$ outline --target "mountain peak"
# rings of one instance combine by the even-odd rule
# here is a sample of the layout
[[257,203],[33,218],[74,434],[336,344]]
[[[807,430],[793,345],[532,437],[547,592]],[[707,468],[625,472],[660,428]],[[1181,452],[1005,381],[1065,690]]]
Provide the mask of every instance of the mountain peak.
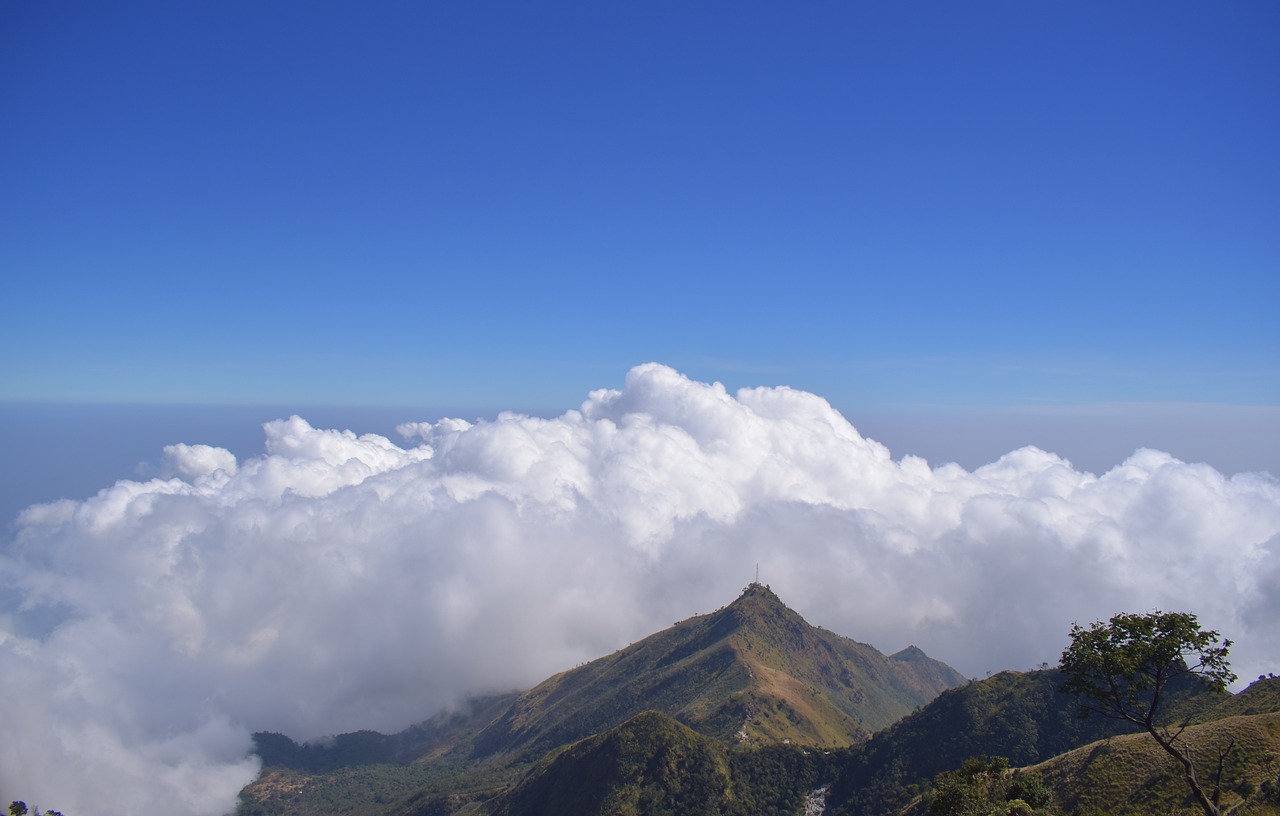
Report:
[[791,742],[831,746],[857,743],[955,684],[958,674],[921,654],[894,660],[871,647],[811,626],[764,584],[753,581],[728,607],[687,619],[616,652],[553,677],[521,695],[508,711],[488,726],[475,745],[477,758],[498,753],[529,756],[607,729],[647,709],[658,710],[701,733],[726,742]]
[[745,587],[739,599],[745,598],[751,596],[762,596],[781,603],[776,594],[772,592],[770,586],[757,581],[753,581]]
[[891,656],[893,659],[907,661],[924,659],[928,657],[923,651],[914,645],[909,646]]
[[752,621],[782,620],[793,626],[808,626],[801,616],[789,607],[765,584],[753,582],[744,589],[741,595],[724,609],[734,616],[740,623],[745,625]]
[[758,582],[753,582],[743,589],[740,595],[730,606],[754,602],[777,606],[786,608],[781,600],[771,589],[769,585]]

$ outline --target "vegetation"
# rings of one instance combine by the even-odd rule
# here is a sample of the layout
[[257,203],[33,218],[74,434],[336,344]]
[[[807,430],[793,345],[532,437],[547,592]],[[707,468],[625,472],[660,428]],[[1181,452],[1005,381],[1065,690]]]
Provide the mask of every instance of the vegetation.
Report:
[[928,816],[1052,816],[1052,796],[1038,774],[1010,771],[1008,759],[1002,757],[969,759],[957,770],[940,774],[935,778],[932,789],[925,799]]
[[668,718],[655,712],[641,716],[601,736],[583,741],[558,754],[547,766],[538,770],[497,803],[492,812],[497,816],[519,816],[552,813],[599,814],[694,814],[719,812],[733,797],[726,753],[721,748]]
[[477,701],[463,711],[391,736],[368,732],[341,735],[319,744],[300,745],[282,734],[255,734],[265,773],[244,792],[240,816],[289,816],[306,813],[332,813],[340,816],[454,809],[484,800],[550,752],[615,727],[648,710],[659,710],[726,747],[764,749],[762,754],[737,749],[726,755],[736,780],[735,801],[751,798],[760,813],[768,811],[765,779],[781,773],[784,744],[838,747],[864,740],[873,728],[887,724],[964,678],[914,647],[889,657],[870,647],[810,626],[763,585],[753,584],[734,603],[713,613],[690,619],[608,656],[553,677],[526,693]]
[[506,756],[532,761],[558,746],[607,730],[646,710],[661,710],[701,733],[727,742],[744,741],[768,744],[785,740],[834,747],[863,742],[873,730],[889,724],[963,679],[956,671],[914,649],[889,657],[870,647],[809,625],[762,584],[753,584],[731,605],[713,613],[691,618],[615,653],[553,677],[523,695],[478,737],[475,758]]
[[[1200,810],[1182,778],[1181,767],[1145,733],[1135,733],[1087,745],[1032,767],[1043,779],[1063,812],[1080,816],[1156,816]],[[1232,717],[1188,727],[1181,738],[1197,761],[1215,761],[1219,744],[1234,739],[1234,748],[1224,763],[1220,807],[1226,813],[1254,816],[1280,816],[1280,712]]]
[[738,749],[730,753],[731,774],[737,786],[737,800],[735,813],[777,816],[797,813],[805,793],[813,791],[830,780],[834,770],[827,754],[786,745],[776,745],[759,748]]
[[[1246,816],[1280,816],[1280,678],[1264,677],[1235,697],[1224,692],[1226,646],[1188,620],[1152,624],[1150,641],[1170,632],[1191,649],[1162,664],[1133,649],[1100,660],[1099,666],[1138,667],[1114,680],[1125,705],[1158,691],[1138,720],[1112,716],[1079,717],[1081,699],[1103,714],[1105,704],[1088,695],[1067,667],[1089,664],[1064,658],[1064,669],[1004,673],[953,688],[859,744],[858,728],[955,673],[912,647],[890,656],[811,627],[758,584],[727,608],[679,624],[600,660],[555,676],[529,692],[481,700],[395,735],[359,732],[304,746],[273,733],[256,735],[265,772],[245,793],[239,816],[521,816],[538,813],[764,816],[818,812],[815,802],[824,801],[827,816],[1168,816],[1203,808],[1189,793],[1178,763],[1148,734],[1148,721],[1197,768],[1210,768],[1218,791],[1208,795],[1220,812]],[[1161,665],[1144,689],[1141,667]],[[1106,648],[1131,642],[1108,636]],[[1106,624],[1076,632],[1107,631]],[[1148,655],[1169,653],[1153,645]]]
[[[937,775],[960,767],[968,758],[982,756],[1005,756],[1013,766],[1031,765],[1093,741],[1135,730],[1131,725],[1098,718],[1080,720],[1076,698],[1060,690],[1064,675],[1054,669],[1029,672],[1005,672],[943,693],[936,700],[874,736],[864,747],[841,754],[839,778],[833,787],[829,812],[843,816],[872,816],[905,806]],[[1203,690],[1186,688],[1173,695],[1176,702],[1189,707],[1188,698],[1207,697],[1214,705],[1222,698]]]
[[1155,612],[1148,614],[1117,614],[1108,623],[1094,622],[1090,627],[1072,626],[1070,645],[1063,652],[1061,666],[1067,677],[1062,688],[1086,701],[1085,710],[1135,725],[1148,733],[1162,749],[1182,765],[1183,778],[1207,816],[1220,816],[1221,780],[1225,762],[1235,740],[1228,739],[1219,750],[1215,763],[1215,780],[1212,790],[1207,792],[1198,777],[1195,756],[1181,738],[1186,725],[1171,729],[1157,719],[1170,689],[1179,679],[1192,678],[1211,688],[1222,691],[1236,679],[1226,660],[1231,641],[1221,639],[1216,631],[1200,630],[1197,618],[1192,614]]
[[528,766],[519,764],[492,766],[470,760],[477,734],[490,720],[512,703],[516,695],[510,694],[476,699],[395,735],[384,735],[369,731],[343,735],[318,743],[300,745],[282,734],[255,733],[256,751],[265,763],[262,775],[242,792],[239,816],[296,816],[302,814],[331,814],[335,816],[380,816],[393,808],[409,808],[406,813],[416,812],[404,802],[412,798],[415,807],[432,798],[444,798],[455,808],[459,803],[492,797],[494,791],[512,783]]
[[1196,722],[1208,722],[1236,716],[1244,716],[1280,712],[1280,676],[1261,676],[1243,691],[1235,695],[1225,697],[1213,707],[1198,713],[1190,719]]
[[389,813],[417,812],[406,808],[405,803],[410,800],[417,804],[437,798],[448,799],[455,807],[467,802],[491,798],[498,791],[513,783],[519,777],[519,769],[504,769],[500,772],[448,775],[426,765],[373,764],[347,767],[320,774],[310,774],[289,769],[270,769],[243,794],[238,816],[294,816],[300,814],[325,814],[329,816],[382,816]]
[[826,761],[820,752],[780,745],[765,749],[731,749],[686,727],[660,712],[647,712],[602,735],[585,740],[559,752],[490,806],[492,816],[532,816],[551,813],[604,814],[623,816],[779,816],[799,812],[807,792],[818,786]]
[[285,768],[312,774],[322,774],[345,768],[379,764],[406,764],[426,758],[446,773],[453,774],[464,770],[480,730],[495,717],[511,705],[517,695],[513,693],[473,698],[454,710],[444,712],[429,720],[393,735],[385,735],[371,730],[348,733],[313,743],[299,744],[285,735],[271,732],[254,733],[255,751],[268,769]]

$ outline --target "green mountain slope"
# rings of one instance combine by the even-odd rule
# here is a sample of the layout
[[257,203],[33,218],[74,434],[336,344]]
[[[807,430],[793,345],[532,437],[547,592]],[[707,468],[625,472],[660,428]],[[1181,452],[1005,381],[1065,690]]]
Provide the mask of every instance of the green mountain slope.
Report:
[[733,798],[726,752],[717,744],[655,711],[639,716],[603,734],[583,740],[560,753],[545,767],[518,785],[492,808],[494,816],[532,816],[553,813],[625,815],[668,811],[674,813],[713,813],[722,811]]
[[244,791],[242,815],[350,814],[379,812],[374,804],[400,800],[413,790],[406,812],[434,812],[489,795],[549,752],[613,728],[646,711],[658,710],[723,745],[756,746],[795,744],[835,747],[857,743],[965,678],[912,646],[890,657],[871,647],[809,625],[765,586],[753,583],[729,607],[681,622],[613,654],[555,676],[523,694],[477,701],[465,711],[440,717],[394,735],[363,732],[341,735],[318,745],[299,745],[281,734],[255,734],[265,772]]
[[471,700],[457,709],[441,713],[431,719],[391,736],[369,731],[344,734],[318,744],[298,744],[284,735],[263,732],[254,735],[256,751],[265,763],[260,777],[242,791],[238,816],[296,816],[322,814],[333,816],[370,816],[383,813],[388,805],[411,796],[418,801],[439,799],[451,807],[513,782],[519,775],[521,768],[485,767],[470,759],[476,734],[514,701],[515,693]]
[[[690,620],[517,696],[489,699],[390,737],[364,732],[336,738],[324,747],[298,746],[280,735],[258,735],[268,766],[259,782],[247,789],[242,814],[367,814],[371,816],[516,816],[527,813],[796,814],[815,787],[835,779],[827,797],[827,816],[897,813],[938,774],[979,755],[1007,756],[1015,767],[1037,765],[1067,814],[1161,814],[1180,810],[1185,794],[1176,770],[1144,734],[1122,735],[1122,724],[1099,717],[1080,719],[1077,700],[1060,692],[1059,671],[1009,672],[951,689],[862,744],[848,745],[880,709],[958,675],[912,647],[891,657],[809,626],[766,588],[754,584],[728,608]],[[1238,743],[1226,765],[1227,800],[1248,803],[1238,814],[1280,814],[1280,678],[1261,679],[1233,698],[1190,683],[1168,697],[1170,722],[1197,722],[1186,732],[1206,758],[1234,735]],[[845,748],[804,747],[805,736],[835,732],[844,727]],[[666,705],[666,713],[642,710],[625,717],[622,712],[645,703]]]
[[441,712],[432,718],[395,734],[387,735],[371,730],[342,734],[319,743],[299,744],[283,734],[267,732],[254,733],[255,750],[266,766],[292,769],[312,773],[321,773],[347,767],[372,764],[390,764],[439,760],[448,765],[464,764],[480,730],[509,707],[516,700],[517,693],[474,698],[455,709]]
[[[942,772],[959,768],[967,758],[986,755],[1007,757],[1015,767],[1036,763],[1099,739],[1134,730],[1121,723],[1097,716],[1080,719],[1077,699],[1059,691],[1064,676],[1056,670],[1004,673],[945,692],[919,711],[876,734],[863,748],[849,754],[832,794],[832,816],[869,816],[907,805],[918,786]],[[1224,697],[1190,684],[1173,692],[1169,708],[1189,715],[1220,703]]]
[[[1109,731],[1110,720],[1078,719],[1075,699],[1058,693],[1059,674],[1047,671],[1022,674],[1011,672],[945,694],[919,713],[878,735],[869,745],[836,752],[798,751],[792,745],[752,750],[728,749],[657,714],[644,714],[604,736],[589,738],[558,754],[497,802],[492,811],[500,816],[540,813],[798,813],[802,795],[833,774],[843,774],[840,787],[858,782],[859,769],[878,757],[870,748],[878,743],[886,751],[881,768],[923,782],[937,769],[952,770],[949,757],[992,751],[996,754],[1053,752],[1057,746]],[[1037,771],[1057,798],[1056,812],[1084,815],[1152,816],[1190,811],[1178,768],[1143,734],[1128,734],[1101,739],[1024,770]],[[1218,748],[1236,741],[1225,765],[1223,804],[1248,803],[1236,813],[1280,815],[1280,710],[1237,716],[1236,710],[1280,709],[1280,679],[1257,683],[1230,699],[1184,688],[1174,701],[1182,711],[1202,711],[1202,718],[1226,711],[1226,717],[1188,728],[1185,734],[1202,766],[1211,770]],[[875,786],[882,776],[859,790],[860,799],[841,801],[833,790],[827,813],[915,813],[925,812],[910,786]],[[770,750],[790,749],[798,762],[780,763]],[[750,761],[770,771],[753,775],[742,769]]]
[[[1177,764],[1145,733],[1121,736],[1087,745],[1030,768],[1039,772],[1054,796],[1062,812],[1082,816],[1160,816],[1171,813],[1198,811]],[[1235,813],[1256,816],[1276,816],[1280,811],[1280,712],[1223,718],[1189,727],[1181,736],[1191,748],[1198,770],[1197,777],[1211,789],[1219,749],[1232,745],[1223,767],[1222,812],[1242,805]]]
[[1241,692],[1225,699],[1195,718],[1199,722],[1206,722],[1233,716],[1267,713],[1280,713],[1280,677],[1260,677]]
[[817,786],[825,760],[820,752],[789,746],[733,750],[657,712],[646,712],[603,734],[582,740],[555,754],[511,790],[489,804],[486,811],[494,816],[541,816],[551,814],[627,816],[662,814],[669,816],[763,816],[798,813],[807,792]]
[[752,583],[736,601],[715,613],[691,618],[613,654],[555,676],[520,696],[477,740],[475,756],[529,757],[610,728],[646,710],[660,710],[703,734],[725,741],[772,743],[785,740],[812,745],[839,746],[856,743],[964,679],[953,670],[912,647],[890,658],[869,646],[809,625],[765,586]]

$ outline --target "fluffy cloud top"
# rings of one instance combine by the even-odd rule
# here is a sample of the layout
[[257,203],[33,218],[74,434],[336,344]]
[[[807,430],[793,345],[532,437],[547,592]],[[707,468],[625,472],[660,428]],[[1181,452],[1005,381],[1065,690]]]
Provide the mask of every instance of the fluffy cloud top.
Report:
[[239,463],[227,450],[179,443],[164,449],[173,478],[115,484],[83,502],[64,501],[26,509],[0,566],[7,606],[0,608],[0,714],[8,735],[0,746],[0,797],[21,797],[75,813],[168,811],[193,814],[225,813],[257,771],[248,733],[265,728],[305,739],[358,728],[399,729],[470,693],[519,687],[733,598],[755,571],[809,620],[892,651],[914,643],[970,674],[1055,661],[1071,625],[1125,610],[1188,609],[1235,640],[1234,664],[1243,677],[1277,668],[1280,626],[1280,482],[1265,473],[1233,476],[1144,449],[1102,476],[1076,471],[1068,461],[1034,448],[1019,449],[976,471],[892,456],[815,395],[780,387],[725,391],[652,363],[630,371],[623,391],[594,391],[580,408],[550,420],[510,414],[476,424],[451,419],[400,427],[409,444],[313,427],[298,417],[266,423],[265,453]]

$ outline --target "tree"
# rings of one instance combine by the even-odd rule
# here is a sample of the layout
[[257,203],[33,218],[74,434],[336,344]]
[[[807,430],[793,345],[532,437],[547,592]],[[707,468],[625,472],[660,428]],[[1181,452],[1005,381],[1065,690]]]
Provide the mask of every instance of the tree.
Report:
[[[1219,816],[1220,787],[1216,783],[1211,797],[1199,783],[1189,746],[1178,741],[1187,723],[1175,729],[1164,727],[1159,718],[1161,705],[1172,683],[1189,678],[1221,691],[1236,679],[1226,660],[1231,640],[1221,640],[1218,631],[1201,630],[1195,614],[1154,612],[1146,614],[1116,614],[1108,623],[1096,622],[1087,627],[1073,624],[1070,644],[1062,653],[1061,668],[1067,676],[1062,689],[1082,699],[1083,713],[1092,712],[1134,724],[1148,732],[1163,749],[1178,761],[1193,795],[1208,816]],[[1230,745],[1218,758],[1219,775]]]
[[929,816],[1047,816],[1052,798],[1036,773],[1010,772],[1007,757],[970,757],[958,770],[938,774],[933,781],[933,789],[927,797]]

